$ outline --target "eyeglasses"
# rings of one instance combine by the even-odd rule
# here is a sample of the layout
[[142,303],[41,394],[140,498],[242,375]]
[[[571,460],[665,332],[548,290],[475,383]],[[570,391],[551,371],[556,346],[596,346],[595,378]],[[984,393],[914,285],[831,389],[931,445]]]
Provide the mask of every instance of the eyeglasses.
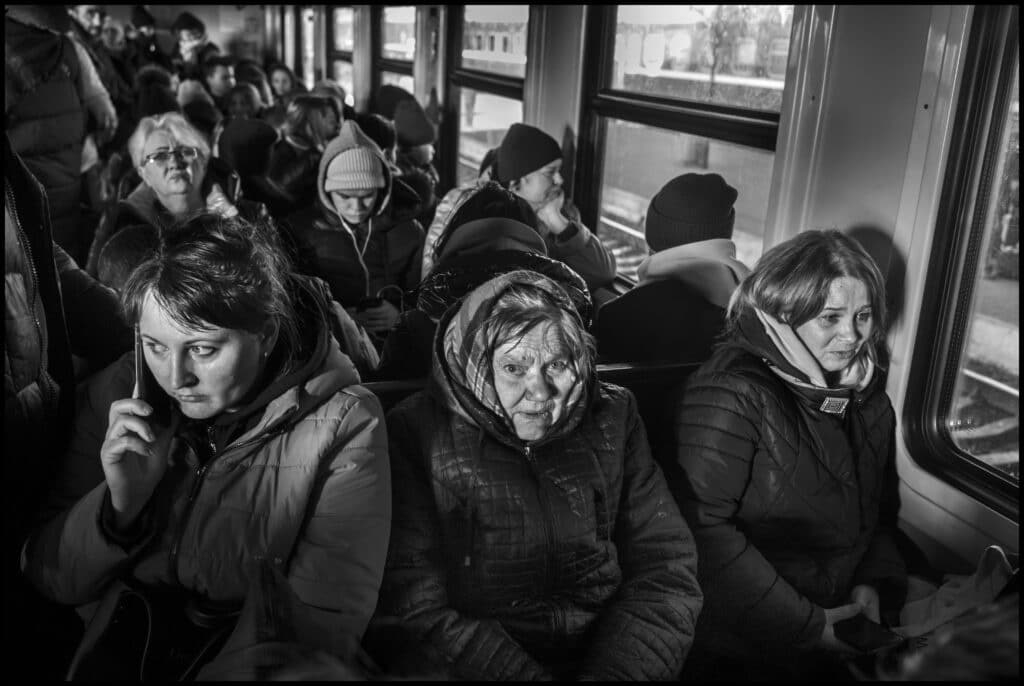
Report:
[[160,166],[166,166],[174,156],[178,156],[185,162],[190,162],[197,158],[199,154],[198,148],[191,146],[183,146],[170,150],[162,150],[146,155],[143,161],[143,166],[150,163],[154,163]]

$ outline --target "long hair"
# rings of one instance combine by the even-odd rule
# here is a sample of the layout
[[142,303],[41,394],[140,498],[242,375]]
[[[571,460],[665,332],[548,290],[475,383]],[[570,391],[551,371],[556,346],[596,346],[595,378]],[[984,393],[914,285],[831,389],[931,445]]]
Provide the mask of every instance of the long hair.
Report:
[[296,354],[301,348],[301,337],[297,327],[294,288],[289,261],[277,238],[273,227],[263,223],[249,223],[240,217],[228,218],[205,211],[173,229],[163,232],[157,252],[133,271],[122,289],[121,302],[127,322],[133,326],[140,320],[143,303],[149,294],[183,328],[202,329],[211,326],[257,333],[262,332],[269,321],[275,323],[279,332],[278,346],[285,345],[284,371],[290,371],[296,363]]
[[827,302],[831,283],[837,278],[848,277],[861,281],[866,288],[872,311],[873,327],[865,352],[878,364],[878,354],[884,351],[887,322],[887,315],[884,280],[876,263],[857,241],[836,230],[823,231],[805,231],[767,251],[758,262],[754,270],[733,293],[727,313],[725,337],[729,337],[738,330],[740,318],[754,309],[759,309],[795,329],[819,315]]

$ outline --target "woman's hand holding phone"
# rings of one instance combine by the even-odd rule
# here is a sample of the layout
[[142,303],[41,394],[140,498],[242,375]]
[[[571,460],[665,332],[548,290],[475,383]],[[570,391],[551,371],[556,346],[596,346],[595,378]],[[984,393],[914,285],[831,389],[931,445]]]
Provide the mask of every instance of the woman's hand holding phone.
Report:
[[140,399],[128,398],[111,403],[107,432],[100,451],[101,461],[118,528],[127,528],[133,523],[148,501],[166,471],[170,432],[158,437],[146,420],[153,412],[152,405]]

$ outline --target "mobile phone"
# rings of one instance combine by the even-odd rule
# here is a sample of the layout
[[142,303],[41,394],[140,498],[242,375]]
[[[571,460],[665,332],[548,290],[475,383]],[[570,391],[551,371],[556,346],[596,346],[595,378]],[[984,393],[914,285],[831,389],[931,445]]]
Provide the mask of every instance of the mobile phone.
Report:
[[143,347],[139,325],[137,323],[134,328],[134,369],[135,381],[132,396],[133,399],[141,399],[148,402],[150,396],[148,378],[148,370],[145,360]]
[[835,636],[847,644],[863,652],[873,652],[883,649],[895,647],[907,640],[902,636],[869,619],[864,614],[858,614],[857,616],[837,622],[833,627]]

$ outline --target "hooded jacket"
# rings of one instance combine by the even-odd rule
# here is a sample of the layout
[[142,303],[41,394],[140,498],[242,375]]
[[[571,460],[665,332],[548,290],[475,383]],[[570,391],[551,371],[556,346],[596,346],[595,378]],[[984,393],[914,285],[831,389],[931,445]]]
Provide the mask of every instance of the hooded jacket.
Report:
[[846,604],[854,584],[869,584],[879,590],[883,610],[901,607],[906,587],[905,537],[897,531],[898,485],[893,456],[895,419],[882,372],[870,364],[850,387],[827,388],[818,364],[790,327],[762,313],[745,313],[736,332],[689,380],[676,410],[677,458],[683,474],[676,495],[697,540],[705,603],[698,627],[695,651],[772,662],[812,648],[824,629],[824,609]]
[[[578,209],[566,199],[563,209],[563,215],[570,220],[570,226],[559,235],[551,233],[542,237],[547,247],[548,256],[563,262],[582,277],[591,290],[607,285],[614,279],[616,272],[616,262],[611,253],[605,249],[599,238],[590,231],[581,221]],[[437,204],[433,220],[426,234],[422,259],[422,273],[427,276],[436,264],[435,247],[448,229],[450,221],[463,204],[475,195],[485,183],[492,180],[488,171],[474,181],[451,189]]]
[[127,576],[144,585],[186,589],[210,601],[241,606],[255,561],[266,558],[278,564],[317,627],[318,647],[339,655],[361,638],[376,602],[388,543],[391,505],[390,473],[382,411],[376,398],[359,384],[359,376],[330,334],[326,319],[326,293],[311,286],[302,290],[299,325],[306,338],[297,370],[279,374],[246,406],[208,422],[182,420],[176,407],[166,409],[172,431],[168,469],[138,521],[138,530],[129,538],[111,532],[109,494],[98,457],[107,425],[110,402],[131,395],[134,374],[131,354],[99,373],[85,388],[65,466],[50,502],[52,516],[29,541],[24,572],[44,595],[59,602],[79,605],[99,599],[114,579]]
[[714,343],[724,328],[725,312],[732,292],[749,273],[749,269],[735,258],[735,245],[729,239],[711,239],[658,251],[644,260],[638,269],[638,284],[629,291],[606,303],[599,309],[594,328],[599,353],[603,360],[618,362],[702,362],[710,356]]
[[[379,147],[352,122],[344,121],[338,135],[326,147],[319,163],[317,182],[318,204],[313,213],[306,211],[290,216],[288,222],[308,262],[302,266],[309,273],[327,281],[336,300],[346,307],[356,306],[363,298],[381,295],[399,306],[404,292],[411,290],[419,283],[423,230],[414,217],[420,200],[400,179],[394,178]],[[356,147],[370,148],[381,162],[385,182],[369,219],[359,226],[351,226],[339,215],[324,188],[329,165],[339,154]]]
[[598,382],[594,373],[580,378],[569,395],[566,412],[543,439],[528,444],[519,439],[498,405],[480,325],[508,284],[529,281],[555,294],[565,307],[573,307],[553,281],[522,270],[503,275],[478,288],[440,321],[434,348],[434,365],[428,389],[409,397],[387,415],[395,486],[393,536],[378,615],[382,623],[392,620],[442,653],[458,679],[525,680],[558,677],[605,679],[668,679],[676,677],[688,651],[702,597],[694,579],[696,562],[691,536],[649,451],[632,394],[626,389]]
[[70,29],[71,18],[61,6],[7,6],[5,10],[5,128],[12,146],[47,191],[54,240],[78,260],[84,252],[78,224],[82,146],[86,130],[86,117],[78,84],[82,72],[72,40],[63,33]]

